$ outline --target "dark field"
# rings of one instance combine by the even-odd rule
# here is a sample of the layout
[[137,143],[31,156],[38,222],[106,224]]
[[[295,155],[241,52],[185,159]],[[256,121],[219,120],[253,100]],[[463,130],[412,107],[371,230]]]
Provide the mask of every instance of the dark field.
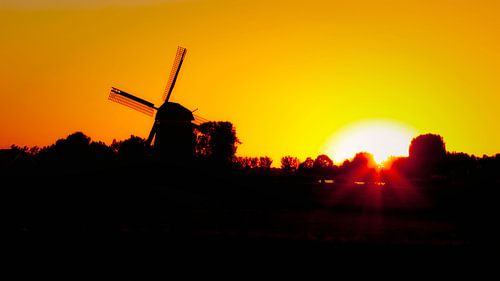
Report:
[[498,247],[498,208],[497,204],[498,186],[494,183],[489,183],[409,182],[399,185],[388,183],[384,185],[342,182],[320,183],[316,178],[297,175],[235,171],[211,171],[170,167],[126,167],[112,170],[79,172],[57,175],[45,170],[27,175],[12,173],[4,175],[3,198],[13,230],[24,245],[49,245],[67,246],[75,251],[92,248],[98,251],[109,248],[128,249],[140,249],[148,251],[243,252],[290,253],[305,251],[342,255],[358,253],[379,255],[384,254],[410,255],[421,254],[439,257],[439,253],[453,256],[478,251],[492,251]]

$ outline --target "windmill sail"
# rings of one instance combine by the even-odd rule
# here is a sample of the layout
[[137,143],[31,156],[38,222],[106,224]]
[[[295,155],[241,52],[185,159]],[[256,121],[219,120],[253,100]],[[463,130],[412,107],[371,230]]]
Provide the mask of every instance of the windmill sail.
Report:
[[[126,106],[153,117],[156,110],[157,112],[156,117],[146,142],[149,147],[154,140],[156,152],[163,151],[168,151],[172,155],[182,156],[186,158],[192,157],[192,151],[188,144],[193,136],[193,129],[198,125],[208,121],[200,116],[193,117],[192,111],[191,111],[179,104],[168,102],[174,87],[187,51],[188,49],[178,46],[175,58],[163,96],[164,104],[157,108],[154,104],[113,87],[112,87],[108,99],[115,102]],[[188,141],[186,144],[181,143],[183,139]]]
[[177,53],[171,71],[168,82],[167,83],[163,97],[164,101],[168,102],[174,86],[180,69],[184,58],[187,51],[187,49],[179,46],[177,50]]
[[108,99],[115,102],[126,106],[143,113],[150,116],[153,116],[156,109],[153,104],[149,102],[139,98],[120,90],[116,88],[112,87],[111,91],[109,95]]
[[200,125],[203,123],[209,122],[209,120],[198,115],[193,114],[194,119],[193,122],[194,124],[199,126]]

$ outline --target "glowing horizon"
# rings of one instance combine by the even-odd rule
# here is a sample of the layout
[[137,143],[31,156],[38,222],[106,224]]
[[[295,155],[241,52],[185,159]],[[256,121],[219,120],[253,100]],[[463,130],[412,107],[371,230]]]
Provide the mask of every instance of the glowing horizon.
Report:
[[323,149],[324,152],[332,158],[336,164],[341,164],[344,160],[351,159],[359,152],[367,152],[373,155],[375,161],[380,164],[392,157],[403,157],[408,156],[409,148],[412,139],[418,135],[417,131],[408,126],[392,120],[366,120],[351,124],[340,130],[327,141]]
[[[500,126],[497,122],[500,86],[497,74],[500,67],[500,3],[496,1],[396,1],[329,1],[323,0],[301,1],[208,1],[204,0],[168,1],[79,1],[30,0],[22,3],[7,1],[0,3],[1,45],[0,84],[0,149],[12,145],[46,146],[76,131],[82,131],[94,139],[108,143],[135,135],[146,138],[154,119],[107,101],[109,89],[114,86],[159,105],[178,44],[186,47],[188,52],[171,99],[210,120],[233,122],[241,142],[237,154],[241,156],[270,156],[277,164],[282,156],[293,155],[302,160],[322,154],[329,139],[340,134],[345,127],[367,120],[394,120],[420,133],[434,132],[443,136],[448,150],[478,155],[500,153]],[[336,162],[341,156],[330,155]]]

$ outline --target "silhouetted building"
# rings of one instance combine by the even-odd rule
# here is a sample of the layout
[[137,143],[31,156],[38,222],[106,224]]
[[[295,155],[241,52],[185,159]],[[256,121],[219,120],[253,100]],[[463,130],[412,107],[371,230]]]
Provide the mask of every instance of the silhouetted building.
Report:
[[194,119],[192,112],[178,103],[166,102],[158,109],[156,117],[156,134],[154,144],[154,148],[157,155],[163,160],[171,162],[183,162],[191,159],[194,157],[195,149],[195,143],[196,139],[194,131],[195,126],[192,122]]
[[191,111],[177,103],[168,102],[175,84],[187,50],[179,45],[163,97],[164,103],[158,108],[152,103],[125,92],[119,89],[112,87],[109,97],[110,100],[129,107],[152,117],[156,111],[155,121],[145,145],[148,149],[154,140],[153,146],[156,157],[163,161],[172,162],[188,162],[194,157],[195,153],[196,136],[194,132],[195,125],[192,123],[195,119]]

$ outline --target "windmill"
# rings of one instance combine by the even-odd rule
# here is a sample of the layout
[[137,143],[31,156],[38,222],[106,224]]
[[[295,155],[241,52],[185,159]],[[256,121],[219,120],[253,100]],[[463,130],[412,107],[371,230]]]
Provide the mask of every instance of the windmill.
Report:
[[108,99],[136,110],[152,117],[156,113],[155,120],[146,142],[149,147],[154,140],[153,148],[156,152],[163,157],[169,158],[175,160],[180,160],[187,159],[193,156],[195,140],[194,128],[201,123],[208,120],[193,114],[193,112],[177,103],[169,102],[174,87],[187,51],[187,49],[179,46],[176,55],[170,74],[163,96],[163,103],[160,107],[156,107],[153,103],[147,101],[112,86]]

